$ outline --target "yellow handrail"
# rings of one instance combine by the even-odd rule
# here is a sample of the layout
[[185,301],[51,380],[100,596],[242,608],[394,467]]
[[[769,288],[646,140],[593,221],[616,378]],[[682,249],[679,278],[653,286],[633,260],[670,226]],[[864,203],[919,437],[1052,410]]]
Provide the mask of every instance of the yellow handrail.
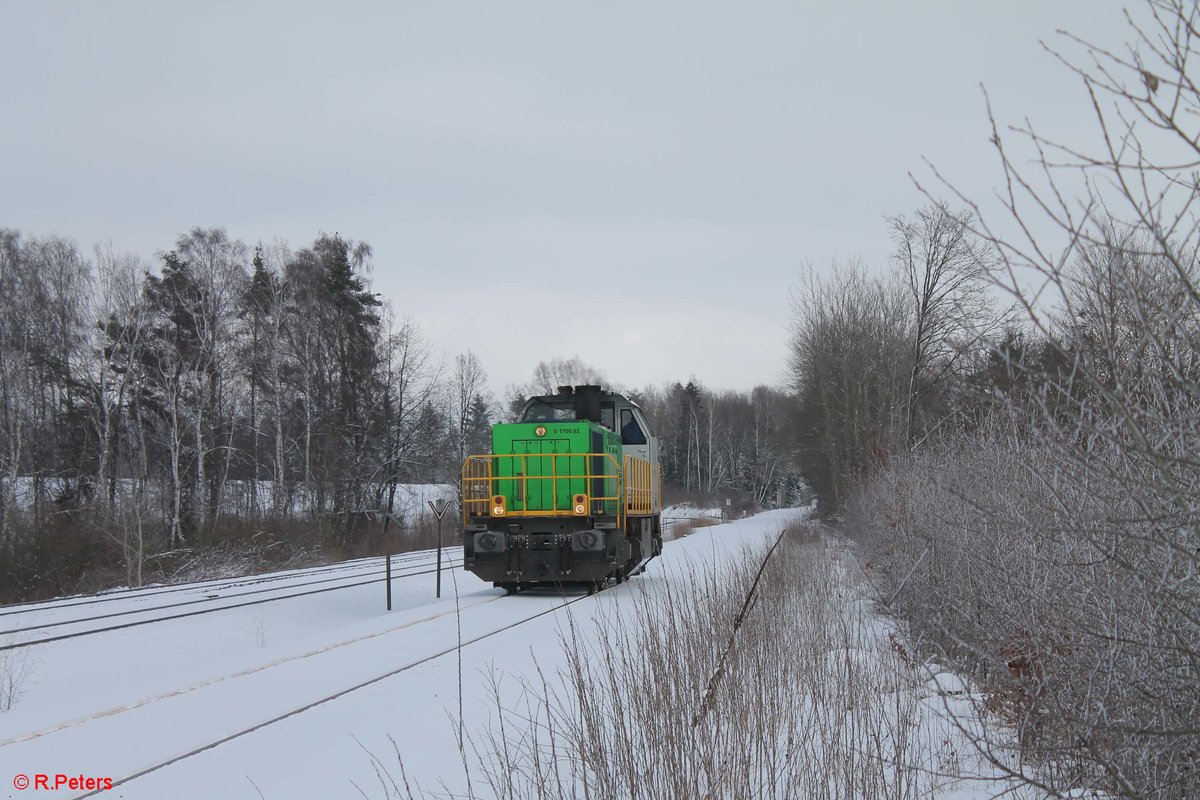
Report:
[[633,515],[644,515],[656,513],[655,504],[655,484],[653,472],[655,466],[648,461],[632,456],[626,456],[624,460],[624,468],[626,480],[626,505],[627,513]]
[[[471,517],[492,516],[492,497],[513,495],[513,501],[520,504],[520,508],[505,508],[503,517],[545,517],[576,516],[573,502],[559,508],[559,486],[561,481],[582,481],[588,501],[588,516],[603,512],[607,503],[615,506],[618,527],[624,529],[627,516],[659,513],[661,509],[661,475],[658,465],[634,456],[626,456],[620,466],[613,455],[606,453],[524,453],[526,454],[476,455],[468,456],[463,465],[461,482],[463,522],[467,526]],[[541,480],[540,493],[549,488],[552,499],[549,508],[529,509],[530,484]],[[583,473],[578,475],[570,467],[582,463],[569,461],[566,474],[558,470],[559,458],[582,459]],[[537,463],[539,471],[545,472],[546,458],[550,460],[548,474],[529,475],[529,458],[543,460]],[[616,481],[597,495],[591,494],[597,481]],[[603,459],[603,467],[593,470],[596,458]],[[510,464],[508,469],[494,469],[506,461]],[[511,473],[496,475],[495,471]]]

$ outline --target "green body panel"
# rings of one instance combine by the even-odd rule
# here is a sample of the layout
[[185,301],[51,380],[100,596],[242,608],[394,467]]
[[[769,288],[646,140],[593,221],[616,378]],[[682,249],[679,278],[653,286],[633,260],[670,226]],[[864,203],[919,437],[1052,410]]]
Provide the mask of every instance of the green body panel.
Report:
[[[496,479],[495,491],[504,496],[509,510],[523,512],[572,513],[574,494],[585,494],[590,497],[622,497],[624,488],[618,478],[593,479],[557,477],[605,474],[619,476],[623,468],[621,440],[616,433],[596,423],[585,421],[548,422],[499,424],[492,427],[492,453],[497,456],[520,455],[522,458],[493,458],[492,476]],[[588,515],[617,515],[617,501],[592,502]],[[613,459],[593,458],[589,474],[586,453],[608,453]],[[536,432],[539,427],[545,428],[545,435],[538,437]],[[503,480],[523,476],[526,480]]]

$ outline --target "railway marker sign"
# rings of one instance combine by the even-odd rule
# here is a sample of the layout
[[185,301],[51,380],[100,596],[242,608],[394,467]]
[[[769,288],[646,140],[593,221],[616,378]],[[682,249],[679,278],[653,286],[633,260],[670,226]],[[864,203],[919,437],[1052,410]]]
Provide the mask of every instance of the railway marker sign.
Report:
[[444,515],[450,504],[445,498],[438,498],[434,500],[427,501],[428,506],[437,518],[437,562],[436,585],[436,597],[440,600],[441,592],[442,552],[442,520]]

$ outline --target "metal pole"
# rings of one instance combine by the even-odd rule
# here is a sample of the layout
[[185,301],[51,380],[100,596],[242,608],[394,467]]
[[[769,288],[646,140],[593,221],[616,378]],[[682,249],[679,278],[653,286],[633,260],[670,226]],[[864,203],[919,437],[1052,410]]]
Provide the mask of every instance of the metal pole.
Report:
[[391,558],[390,537],[387,536],[387,525],[389,517],[385,517],[383,530],[385,541],[386,567],[386,605],[387,611],[392,611],[392,580],[391,569],[392,565]]
[[436,597],[440,599],[441,592],[442,550],[442,521],[440,516],[438,516],[437,523],[437,567],[436,590]]

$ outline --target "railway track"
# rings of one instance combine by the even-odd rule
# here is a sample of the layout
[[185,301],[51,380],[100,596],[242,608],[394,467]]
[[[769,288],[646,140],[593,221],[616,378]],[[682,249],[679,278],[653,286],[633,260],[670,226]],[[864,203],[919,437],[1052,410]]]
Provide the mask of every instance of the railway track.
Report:
[[[265,670],[313,657],[441,618],[454,613],[457,609],[451,609],[411,620],[387,628],[288,656],[263,664],[258,664],[240,671],[204,680],[182,688],[173,689],[129,703],[123,704],[35,731],[0,740],[0,748],[13,744],[33,740],[97,720],[113,717],[165,700],[182,696],[213,685],[259,673]],[[500,600],[503,596],[493,596],[480,601],[463,605],[460,610],[471,608]]]
[[[537,619],[557,612],[575,603],[588,599],[592,595],[584,595],[568,599],[552,607],[521,618],[452,646],[414,660],[392,669],[266,719],[209,742],[170,757],[113,781],[113,789],[165,768],[213,749],[360,690],[450,654]],[[82,800],[104,794],[106,790],[96,790],[75,796],[74,800]],[[345,646],[359,640],[354,640],[338,646]]]
[[[16,615],[108,602],[136,600],[145,597],[153,597],[192,590],[233,588],[287,580],[332,572],[366,570],[376,567],[382,557],[375,556],[324,566],[272,573],[266,575],[211,579],[140,588],[129,588],[76,596],[34,603],[20,603],[0,605],[0,618]],[[404,553],[393,556],[393,565],[434,557],[433,551],[420,551],[413,553]]]
[[[386,570],[380,569],[363,575],[335,577],[281,587],[272,587],[221,597],[206,597],[163,605],[58,621],[5,630],[1,634],[12,635],[65,626],[99,621],[138,614],[144,614],[195,605],[216,603],[222,600],[232,600],[267,593],[277,593],[270,596],[240,602],[226,603],[148,619],[136,620],[85,630],[0,645],[0,652],[60,641],[112,631],[228,610],[384,582],[386,578]],[[437,569],[431,562],[428,568],[397,573],[393,568],[392,580],[434,573]],[[352,582],[297,592],[290,590],[337,581],[351,580]],[[442,567],[451,569],[461,566],[461,559],[445,558]],[[364,581],[353,579],[368,576]]]

